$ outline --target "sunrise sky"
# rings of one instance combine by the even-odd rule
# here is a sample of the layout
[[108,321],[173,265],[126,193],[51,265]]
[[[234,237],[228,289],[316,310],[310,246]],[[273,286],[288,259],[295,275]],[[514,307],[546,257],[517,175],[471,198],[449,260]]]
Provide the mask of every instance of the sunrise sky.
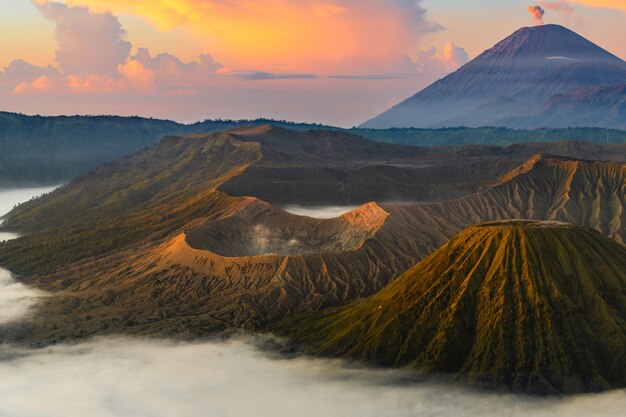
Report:
[[626,0],[523,1],[519,0],[110,0],[2,0],[0,19],[0,109],[31,114],[136,114],[189,122],[209,118],[249,118],[264,117],[350,126],[363,122],[453,70],[519,28],[535,24],[527,6],[540,5],[545,11],[544,22],[563,24],[624,59],[626,54]]

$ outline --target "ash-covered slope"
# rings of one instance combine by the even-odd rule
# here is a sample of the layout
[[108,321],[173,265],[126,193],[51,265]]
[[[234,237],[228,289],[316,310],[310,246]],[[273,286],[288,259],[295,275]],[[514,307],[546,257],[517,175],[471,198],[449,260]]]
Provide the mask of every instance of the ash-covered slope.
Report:
[[497,220],[514,219],[561,221],[590,227],[621,243],[626,242],[626,163],[589,161],[545,155],[536,155],[518,168],[493,183],[491,187],[482,192],[448,202],[420,205],[382,205],[386,210],[403,214],[399,218],[408,218],[420,222],[422,228],[430,238],[438,237],[436,248],[459,231],[474,224]]
[[[321,309],[373,294],[414,264],[440,247],[459,231],[474,224],[489,221],[520,218],[565,221],[590,226],[620,242],[626,240],[626,221],[625,217],[626,164],[606,162],[589,162],[553,157],[537,156],[494,183],[485,191],[449,202],[423,205],[369,204],[336,219],[318,220],[295,216],[254,198],[235,198],[215,195],[216,200],[229,203],[207,207],[211,214],[188,219],[185,227],[161,241],[153,241],[65,265],[52,273],[24,277],[28,282],[55,292],[57,296],[42,301],[35,315],[32,332],[16,333],[23,340],[54,340],[106,333],[120,333],[198,336],[240,328],[258,329],[299,311]],[[13,257],[19,260],[21,252],[14,252]]]
[[[471,174],[467,162],[486,148],[459,148],[448,161],[465,168],[451,175],[444,165],[437,165],[437,156],[424,150],[372,143],[356,137],[316,132],[293,136],[287,131],[267,129],[168,139],[158,145],[86,175],[47,197],[30,203],[13,212],[8,221],[31,235],[0,245],[0,261],[29,284],[54,292],[55,296],[40,301],[31,326],[11,329],[20,340],[55,340],[111,333],[156,334],[167,336],[202,336],[236,328],[257,329],[296,312],[333,306],[373,294],[466,227],[481,222],[522,217],[543,220],[555,219],[591,226],[620,242],[626,241],[625,197],[626,164],[614,162],[590,162],[558,157],[538,156],[498,179],[492,179],[486,189],[452,201],[427,204],[369,203],[337,219],[321,220],[295,216],[254,197],[234,197],[221,189],[257,165],[279,170],[294,160],[313,173],[341,171],[350,167],[379,168],[383,162],[402,166],[395,172],[405,174],[408,167],[427,165],[427,171],[441,183],[455,184],[460,173]],[[532,148],[522,147],[488,148],[495,158],[480,162],[495,173]],[[569,153],[584,153],[588,145],[564,142],[553,149]],[[306,187],[320,179],[314,175],[288,179],[294,187]],[[354,185],[337,174],[326,177],[327,188]],[[272,177],[253,174],[249,181],[272,185]],[[411,176],[397,174],[395,184],[415,183]],[[597,146],[588,149],[601,156],[608,148]],[[509,155],[512,159],[503,164],[501,156]],[[289,186],[280,192],[289,197]]]
[[[530,116],[543,111],[547,100],[555,94],[565,94],[574,89],[602,87],[626,83],[626,62],[566,28],[556,25],[546,25],[521,29],[482,54],[452,74],[442,79],[384,113],[365,123],[362,127],[375,128],[408,127],[491,126],[514,126],[506,119]],[[539,119],[528,119],[527,127],[543,127]]]
[[546,127],[556,128],[573,126],[610,127],[616,129],[626,130],[626,84],[614,86],[576,89],[563,94],[556,94],[549,99],[544,108],[534,116],[523,118],[512,118],[507,120],[505,124],[519,128],[526,128],[540,125]]
[[386,366],[402,367],[409,366],[430,373],[458,374],[457,379],[524,392],[543,393],[593,391],[624,387],[626,383],[626,248],[590,229],[555,223],[512,221],[471,227],[405,273],[374,296],[341,308],[300,315],[285,321],[276,328],[280,333],[291,336],[306,352],[326,356],[350,358]]

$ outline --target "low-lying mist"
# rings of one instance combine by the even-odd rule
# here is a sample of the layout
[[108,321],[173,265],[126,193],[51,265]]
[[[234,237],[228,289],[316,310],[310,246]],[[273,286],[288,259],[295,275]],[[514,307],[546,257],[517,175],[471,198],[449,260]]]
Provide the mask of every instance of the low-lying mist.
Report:
[[36,302],[37,298],[44,296],[43,292],[36,290],[14,280],[11,273],[4,269],[0,268],[0,325],[24,318],[29,312]]
[[15,239],[16,239],[20,236],[18,234],[5,232],[0,232],[0,242],[3,242]]
[[325,219],[338,217],[359,207],[360,206],[322,206],[316,207],[310,206],[290,205],[282,206],[282,209],[290,213],[298,215],[321,219]]
[[[259,350],[249,338],[223,342],[177,343],[166,341],[110,337],[74,344],[57,345],[37,350],[0,344],[0,417],[255,417],[260,416],[283,417],[501,417],[595,417],[621,416],[626,408],[626,390],[590,395],[546,399],[509,395],[486,394],[451,386],[410,382],[405,372],[347,368],[341,362],[306,358],[287,359]],[[0,325],[18,320],[27,320],[30,310],[42,293],[15,281],[9,272],[0,268]],[[321,218],[337,217],[355,207],[327,207],[315,208],[290,206],[287,210],[297,214]],[[0,190],[0,203],[5,201]]]
[[28,201],[35,197],[40,196],[53,190],[59,186],[45,186],[43,187],[20,188],[14,189],[0,189],[0,219],[10,211],[17,205]]
[[131,339],[108,338],[75,345],[61,345],[36,351],[5,350],[0,365],[0,415],[15,417],[80,417],[84,416],[97,417],[128,416],[145,417],[235,417],[258,416],[287,417],[325,417],[492,416],[533,417],[546,416],[603,417],[620,415],[626,407],[626,391],[617,391],[596,395],[543,399],[508,395],[482,394],[454,387],[428,384],[399,384],[396,372],[355,369],[349,369],[334,361],[303,359],[282,359],[267,355],[243,340],[189,344]]

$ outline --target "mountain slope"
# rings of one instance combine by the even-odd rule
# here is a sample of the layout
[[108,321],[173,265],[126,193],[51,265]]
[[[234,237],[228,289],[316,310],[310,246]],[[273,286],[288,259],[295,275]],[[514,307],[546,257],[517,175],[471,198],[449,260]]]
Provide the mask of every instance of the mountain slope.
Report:
[[[589,88],[623,84],[626,80],[626,62],[613,55],[566,28],[555,24],[520,29],[458,70],[372,120],[364,123],[363,127],[374,128],[408,127],[491,126],[508,126],[506,119],[531,115],[544,108],[545,102],[555,94],[561,94],[579,88]],[[533,123],[531,127],[542,127],[542,125]]]
[[[337,133],[311,132],[296,135],[288,131],[265,128],[183,138],[168,138],[160,144],[79,178],[55,193],[20,207],[9,216],[8,223],[32,234],[0,246],[0,263],[21,274],[21,280],[57,294],[39,303],[32,328],[13,329],[25,340],[55,340],[106,333],[121,333],[200,336],[240,328],[257,329],[299,311],[320,309],[371,295],[448,241],[454,234],[476,223],[523,217],[542,220],[556,219],[590,226],[622,243],[626,238],[625,198],[626,163],[594,162],[539,155],[498,179],[495,174],[518,157],[502,165],[502,155],[521,155],[533,149],[526,146],[490,149],[496,157],[473,165],[474,152],[485,158],[484,148],[466,148],[439,166],[435,155],[420,149],[379,144]],[[326,188],[350,190],[360,183],[344,181],[341,170],[379,170],[392,164],[396,188],[414,190],[415,178],[435,178],[434,184],[456,184],[460,176],[477,171],[482,178],[492,176],[483,190],[452,201],[426,204],[369,203],[337,219],[323,220],[296,216],[251,196],[231,196],[222,187],[248,173],[251,184],[272,184],[276,178],[247,172],[258,164],[268,170],[287,166],[294,161],[311,175],[289,178],[295,189],[308,188],[327,172]],[[574,143],[555,144],[553,149],[569,153],[605,153],[605,147]],[[427,173],[412,177],[405,174],[424,165]],[[373,175],[365,177],[374,184],[380,177]],[[283,196],[294,195],[285,186]]]
[[571,126],[584,126],[605,127],[610,126],[617,129],[626,130],[626,84],[616,86],[575,89],[563,94],[557,94],[551,97],[547,102],[544,109],[536,115],[526,118],[514,118],[507,120],[507,124],[519,128],[538,125],[555,128]]
[[508,387],[516,391],[547,392],[571,392],[617,388],[626,386],[626,248],[589,229],[562,224],[514,221],[472,227],[457,236],[439,250],[409,270],[376,295],[345,307],[297,316],[277,326],[280,333],[289,335],[309,353],[358,359],[387,366],[411,366],[427,372],[460,374],[459,378],[477,383]]
[[587,161],[544,155],[536,155],[518,168],[501,178],[484,191],[460,199],[436,204],[382,206],[387,210],[402,212],[401,218],[419,219],[430,236],[440,236],[440,244],[459,231],[474,224],[497,220],[513,219],[556,220],[591,227],[622,243],[626,242],[626,163]]

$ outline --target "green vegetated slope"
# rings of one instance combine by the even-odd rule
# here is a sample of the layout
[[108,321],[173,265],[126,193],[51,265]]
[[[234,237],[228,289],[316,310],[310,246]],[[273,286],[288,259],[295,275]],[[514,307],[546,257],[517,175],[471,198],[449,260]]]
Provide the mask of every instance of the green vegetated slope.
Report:
[[458,374],[458,378],[474,383],[508,387],[516,391],[531,392],[572,392],[623,387],[626,381],[626,248],[590,229],[564,224],[512,221],[471,227],[459,234],[437,251],[416,265],[374,296],[343,307],[299,315],[283,322],[276,328],[281,334],[290,336],[304,351],[316,355],[350,358],[385,366],[417,368],[428,373]]
[[47,183],[54,184],[66,181],[91,169],[104,162],[112,161],[158,142],[163,136],[213,132],[250,125],[257,126],[271,123],[277,126],[299,131],[312,129],[341,130],[368,138],[372,140],[416,146],[454,146],[468,144],[506,145],[511,143],[548,142],[567,140],[581,140],[604,144],[626,144],[626,132],[601,129],[546,129],[531,131],[488,128],[470,129],[463,128],[445,129],[396,129],[384,130],[362,129],[342,129],[328,126],[261,119],[255,120],[212,120],[186,125],[171,121],[136,117],[98,116],[70,116],[58,117],[28,116],[0,111],[0,188]]

